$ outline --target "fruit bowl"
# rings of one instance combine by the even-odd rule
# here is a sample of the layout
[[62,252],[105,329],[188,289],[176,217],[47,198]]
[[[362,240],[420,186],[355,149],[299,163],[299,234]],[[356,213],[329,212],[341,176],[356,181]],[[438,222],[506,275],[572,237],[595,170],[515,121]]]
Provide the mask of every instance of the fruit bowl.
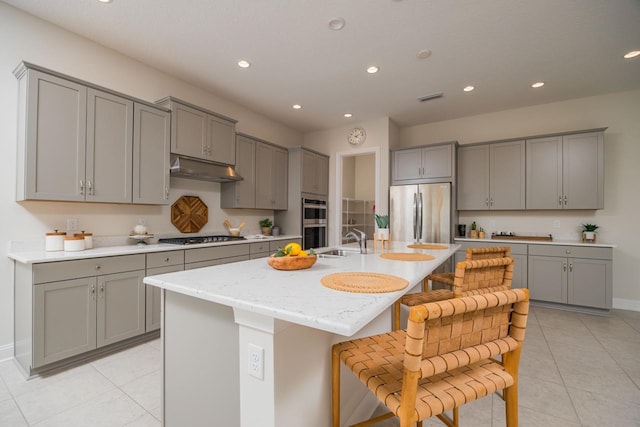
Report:
[[317,260],[317,256],[313,255],[305,256],[286,256],[276,257],[272,254],[267,260],[268,264],[275,269],[282,270],[296,270],[305,269],[309,268],[315,264]]

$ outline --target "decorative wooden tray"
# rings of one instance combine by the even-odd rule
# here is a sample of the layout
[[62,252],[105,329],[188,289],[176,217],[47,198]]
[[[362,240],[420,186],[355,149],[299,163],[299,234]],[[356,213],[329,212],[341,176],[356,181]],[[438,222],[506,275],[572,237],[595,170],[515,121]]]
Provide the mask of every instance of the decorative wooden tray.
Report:
[[531,236],[509,235],[498,235],[492,234],[491,239],[504,240],[515,240],[538,241],[552,241],[552,235],[550,234],[547,236]]
[[171,207],[171,222],[180,232],[189,233],[198,232],[208,221],[208,208],[204,202],[197,196],[181,196]]

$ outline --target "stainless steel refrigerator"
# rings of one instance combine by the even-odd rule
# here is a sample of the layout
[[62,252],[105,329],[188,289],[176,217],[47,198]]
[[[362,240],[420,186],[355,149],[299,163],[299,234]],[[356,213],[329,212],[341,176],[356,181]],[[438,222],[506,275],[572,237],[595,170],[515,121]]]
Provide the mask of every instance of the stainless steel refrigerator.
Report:
[[450,243],[452,239],[453,218],[452,213],[452,189],[450,183],[436,183],[434,184],[404,185],[390,187],[390,230],[393,241],[409,241],[427,243]]

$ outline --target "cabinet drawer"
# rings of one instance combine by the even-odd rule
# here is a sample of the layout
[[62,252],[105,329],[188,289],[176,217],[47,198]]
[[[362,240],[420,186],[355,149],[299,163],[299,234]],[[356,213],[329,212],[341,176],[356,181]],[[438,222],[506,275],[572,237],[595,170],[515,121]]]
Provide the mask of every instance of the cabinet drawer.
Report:
[[184,251],[181,250],[177,251],[171,251],[155,253],[150,253],[146,255],[147,265],[147,270],[154,268],[168,266],[180,265],[184,265]]
[[552,245],[535,245],[529,244],[529,255],[537,255],[557,257],[566,257],[594,259],[612,260],[612,248],[594,247],[574,246],[564,245],[560,246]]
[[145,269],[145,254],[131,255],[97,258],[36,264],[33,267],[33,284],[65,280],[86,277]]
[[207,260],[198,262],[190,263],[185,264],[185,270],[189,270],[193,269],[225,264],[243,261],[251,259],[248,253],[246,254],[232,257],[216,259]]
[[250,246],[250,252],[251,254],[255,254],[263,252],[269,252],[270,248],[269,242],[262,242],[258,243],[251,243]]
[[186,250],[185,255],[185,263],[190,263],[227,258],[250,254],[250,245],[244,244],[238,244],[234,245],[227,245],[223,246],[202,248]]
[[464,252],[468,248],[491,247],[497,247],[501,246],[510,247],[512,255],[527,255],[527,244],[521,243],[495,242],[472,242],[462,241],[460,242],[455,242],[460,244],[461,248],[458,250]]

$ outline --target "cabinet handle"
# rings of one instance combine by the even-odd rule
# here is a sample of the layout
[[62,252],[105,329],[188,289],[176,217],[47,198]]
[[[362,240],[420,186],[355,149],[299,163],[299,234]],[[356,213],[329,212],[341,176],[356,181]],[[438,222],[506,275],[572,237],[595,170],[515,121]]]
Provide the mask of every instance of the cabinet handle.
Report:
[[571,262],[569,265],[569,271],[572,272],[573,270],[573,265]]
[[493,200],[494,199],[490,198],[490,206],[493,206]]
[[100,284],[100,298],[103,299],[104,297],[104,283]]
[[485,206],[489,206],[489,199],[485,199]]
[[565,261],[563,264],[563,271],[566,272],[567,270],[567,264]]
[[170,260],[170,259],[168,256],[166,259],[165,257],[165,262],[169,262]]
[[87,180],[87,189],[88,195],[93,195],[92,185],[92,181],[91,180]]
[[83,195],[84,195],[84,184],[83,180],[80,180],[79,184],[80,190],[80,194]]
[[565,253],[567,254],[571,254],[571,250],[566,250]]
[[169,188],[167,187],[165,187],[165,200],[168,200],[169,192]]
[[92,285],[91,288],[91,295],[93,300],[95,300],[95,285]]
[[101,266],[100,265],[96,265],[95,268],[95,270],[100,270],[101,268]]
[[562,195],[559,195],[559,206],[562,206]]
[[565,194],[564,199],[564,205],[567,205],[567,202],[568,198]]

